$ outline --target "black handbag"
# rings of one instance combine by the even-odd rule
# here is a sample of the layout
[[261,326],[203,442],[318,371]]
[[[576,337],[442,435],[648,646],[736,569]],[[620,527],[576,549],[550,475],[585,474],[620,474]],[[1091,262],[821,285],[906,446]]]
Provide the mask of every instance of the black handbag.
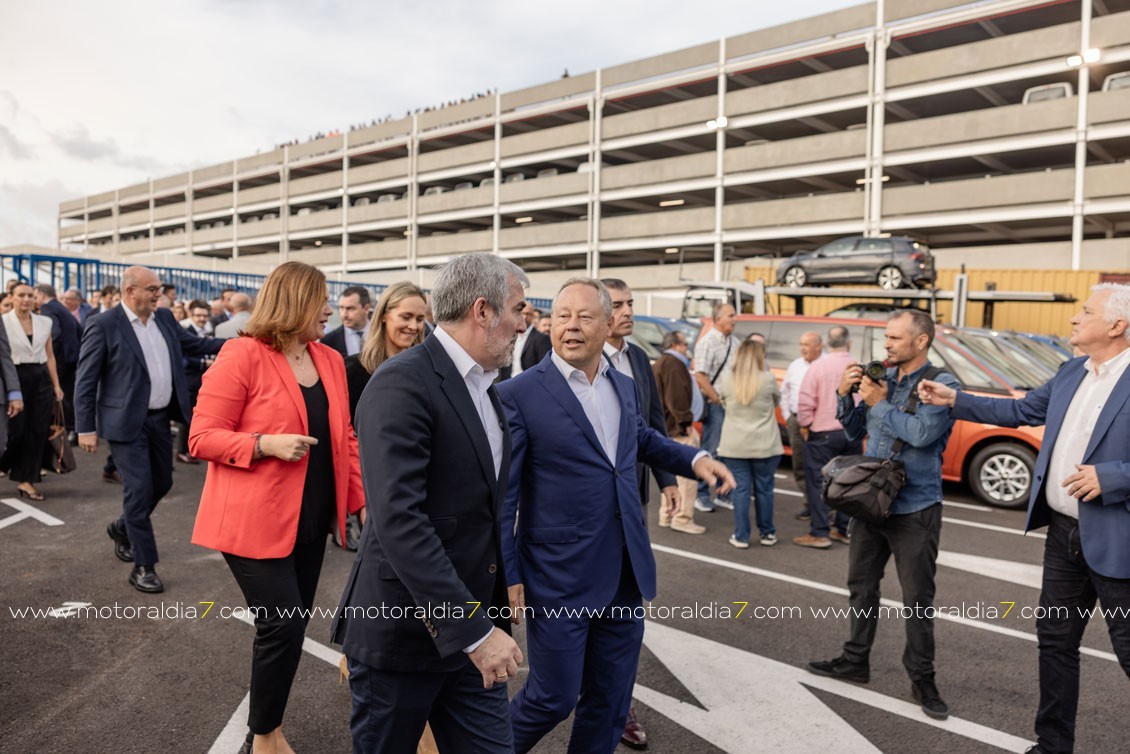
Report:
[[55,401],[53,409],[51,432],[45,446],[42,467],[58,474],[65,474],[75,470],[77,466],[70,443],[68,442],[62,403]]
[[[906,480],[907,474],[903,463],[895,458],[902,450],[904,443],[900,438],[892,445],[890,458],[861,455],[836,456],[822,468],[823,483],[822,494],[828,506],[853,518],[857,518],[872,523],[882,523],[889,517],[891,508]],[[916,382],[912,386],[905,412],[912,415],[916,412],[919,401]],[[919,379],[934,379],[944,370],[930,366]]]

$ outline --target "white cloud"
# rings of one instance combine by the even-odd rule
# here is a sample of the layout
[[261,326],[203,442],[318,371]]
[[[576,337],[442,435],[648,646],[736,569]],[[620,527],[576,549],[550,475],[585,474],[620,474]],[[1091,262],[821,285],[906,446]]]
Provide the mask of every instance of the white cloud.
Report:
[[[2,169],[0,245],[28,242],[53,246],[58,202],[254,153],[283,142],[467,96],[493,88],[509,91],[555,79],[566,69],[576,74],[845,7],[851,0],[802,0],[776,5],[735,0],[626,0],[619,2],[584,0],[558,4],[511,0],[422,0],[416,3],[348,3],[335,0],[169,0],[158,3],[141,0],[47,0],[37,3],[8,3],[0,37],[0,157]],[[14,218],[10,202],[30,186],[36,201]]]

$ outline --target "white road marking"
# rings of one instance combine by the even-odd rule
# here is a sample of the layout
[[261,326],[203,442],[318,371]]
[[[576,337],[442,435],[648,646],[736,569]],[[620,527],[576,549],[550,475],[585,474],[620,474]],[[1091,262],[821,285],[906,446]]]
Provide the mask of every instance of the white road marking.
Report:
[[3,498],[1,502],[15,509],[17,513],[0,520],[0,530],[26,519],[34,519],[47,526],[55,526],[64,525],[63,521],[19,500],[11,498]]
[[1026,532],[1020,529],[1013,528],[994,525],[943,516],[942,521],[949,524],[959,525],[1022,536],[1027,536],[1036,539],[1046,539],[1046,534],[1035,532]]
[[233,754],[239,751],[245,740],[248,729],[249,703],[249,692],[242,700],[234,713],[210,749],[207,754]]
[[[245,739],[248,730],[249,694],[243,699],[208,752],[208,754],[230,754],[239,750]],[[341,657],[341,652],[308,638],[304,639],[303,650],[337,668]],[[241,612],[232,616],[254,627],[254,620],[251,616]]]
[[726,752],[751,752],[750,725],[756,724],[756,751],[807,754],[813,751],[830,750],[861,754],[881,751],[875,745],[805,688],[815,688],[927,725],[1012,752],[1024,752],[1032,742],[955,716],[940,722],[927,717],[916,704],[881,694],[842,681],[816,676],[798,668],[658,623],[647,622],[643,642],[701,704],[704,709],[636,684],[633,696]]
[[970,504],[947,500],[942,499],[945,506],[985,512],[990,512],[997,510],[988,506]]
[[994,558],[947,551],[939,551],[937,563],[944,566],[1040,590],[1042,583],[1042,566]]
[[[659,552],[726,568],[846,597],[850,594],[846,588],[838,587],[782,573],[754,567],[658,544],[652,543],[652,549]],[[1037,638],[1035,634],[1013,629],[982,621],[953,615],[943,611],[936,614],[936,619],[947,621],[1035,643]],[[1080,653],[1114,662],[1118,661],[1114,653],[1081,647]],[[881,604],[893,607],[901,607],[902,603],[884,598]]]

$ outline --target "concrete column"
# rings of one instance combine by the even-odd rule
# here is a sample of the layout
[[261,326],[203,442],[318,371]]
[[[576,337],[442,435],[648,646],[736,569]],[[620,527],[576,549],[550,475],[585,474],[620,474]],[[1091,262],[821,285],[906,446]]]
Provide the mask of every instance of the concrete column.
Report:
[[726,142],[725,137],[727,122],[725,110],[727,88],[726,77],[726,41],[724,37],[719,43],[719,51],[717,85],[717,104],[715,121],[716,127],[716,172],[715,201],[714,205],[715,213],[713,261],[714,265],[713,280],[719,282],[723,279],[724,259],[723,232],[724,187],[723,183]]
[[[1075,139],[1074,189],[1072,207],[1071,270],[1081,270],[1081,250],[1084,234],[1085,179],[1087,156],[1087,120],[1090,79],[1090,65],[1084,60],[1080,66],[1078,74],[1077,117]],[[1084,55],[1090,48],[1090,30],[1092,14],[1092,0],[1081,0],[1081,29],[1079,55]]]
[[501,219],[500,210],[501,154],[502,125],[501,118],[501,93],[496,90],[494,94],[494,119],[493,134],[494,142],[492,166],[493,183],[492,188],[492,252],[496,254],[500,252],[500,241]]
[[[289,219],[290,215],[289,200],[289,144],[284,149],[283,164],[280,170],[280,259],[281,263],[289,262]],[[238,223],[238,212],[234,219]]]
[[419,133],[418,116],[415,112],[412,116],[412,127],[409,142],[409,177],[407,189],[409,202],[406,231],[408,238],[408,270],[415,269],[417,265],[417,239],[419,230],[417,220],[417,207],[419,190],[418,177]]
[[601,238],[601,189],[603,154],[602,148],[603,108],[605,101],[603,93],[602,69],[597,69],[595,76],[595,89],[590,105],[590,118],[592,125],[590,147],[590,163],[589,248],[589,256],[588,263],[589,275],[596,278],[600,276],[601,262],[600,258]]
[[349,212],[351,203],[349,192],[349,171],[351,163],[349,152],[349,136],[350,132],[347,128],[343,133],[342,186],[341,190],[342,202],[341,210],[342,216],[341,245],[341,257],[342,273],[339,273],[339,278],[344,273],[348,260],[349,232]]

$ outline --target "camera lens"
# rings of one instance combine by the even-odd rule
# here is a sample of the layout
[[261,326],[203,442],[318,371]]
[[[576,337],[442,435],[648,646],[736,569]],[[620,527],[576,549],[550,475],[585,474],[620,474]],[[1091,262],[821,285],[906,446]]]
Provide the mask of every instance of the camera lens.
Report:
[[875,383],[886,379],[887,371],[887,367],[885,363],[881,361],[873,361],[868,364],[864,370],[864,374]]

